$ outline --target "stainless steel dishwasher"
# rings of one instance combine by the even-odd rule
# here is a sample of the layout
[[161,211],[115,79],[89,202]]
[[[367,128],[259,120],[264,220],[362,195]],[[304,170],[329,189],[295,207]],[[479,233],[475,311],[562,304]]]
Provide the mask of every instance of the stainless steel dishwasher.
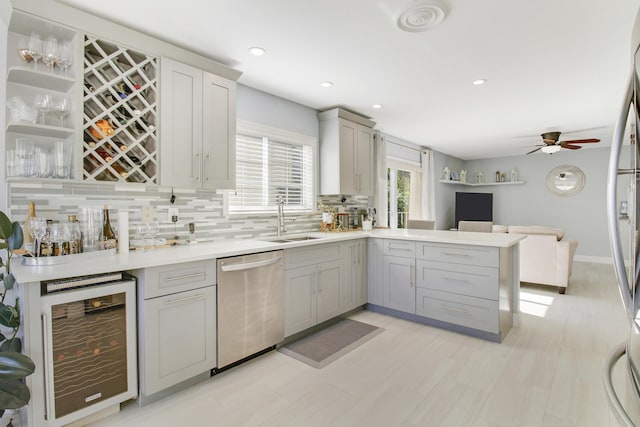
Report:
[[262,253],[218,259],[217,263],[218,297],[218,370],[275,345],[284,339],[284,290],[283,251],[271,251]]

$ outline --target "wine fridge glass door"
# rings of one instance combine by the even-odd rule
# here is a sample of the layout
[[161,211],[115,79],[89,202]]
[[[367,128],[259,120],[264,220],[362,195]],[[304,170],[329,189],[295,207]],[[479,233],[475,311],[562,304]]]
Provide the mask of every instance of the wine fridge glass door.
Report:
[[99,285],[42,296],[43,334],[45,338],[45,379],[47,419],[59,421],[65,424],[136,396],[137,394],[135,284],[134,280]]

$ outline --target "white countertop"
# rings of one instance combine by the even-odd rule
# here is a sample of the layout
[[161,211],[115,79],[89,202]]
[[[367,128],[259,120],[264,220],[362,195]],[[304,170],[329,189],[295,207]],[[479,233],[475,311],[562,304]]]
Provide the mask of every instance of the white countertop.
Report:
[[407,240],[499,247],[510,247],[527,236],[502,233],[486,233],[434,230],[376,229],[368,232],[359,231],[336,233],[304,233],[317,239],[284,243],[277,243],[266,241],[277,237],[258,239],[241,239],[191,245],[184,245],[146,251],[134,251],[122,254],[107,254],[95,252],[62,257],[60,264],[45,266],[21,266],[19,257],[12,257],[11,270],[19,283],[28,283],[62,278],[129,270],[193,261],[212,259],[245,254],[320,244],[328,242],[370,237],[375,238],[389,238]]

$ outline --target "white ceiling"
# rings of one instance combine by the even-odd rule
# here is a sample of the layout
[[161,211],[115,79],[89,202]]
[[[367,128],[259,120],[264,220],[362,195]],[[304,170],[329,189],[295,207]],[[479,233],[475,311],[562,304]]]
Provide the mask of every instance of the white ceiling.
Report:
[[[640,0],[440,0],[449,11],[443,23],[427,32],[407,33],[396,28],[394,17],[409,0],[187,0],[160,3],[156,0],[110,0],[106,7],[104,0],[59,0],[65,3],[191,49],[243,72],[239,82],[319,110],[339,105],[373,118],[379,131],[464,159],[472,159],[524,154],[541,140],[537,135],[546,130],[592,130],[572,133],[560,139],[596,137],[603,140],[599,146],[609,144],[630,66],[630,35]],[[250,46],[261,46],[268,52],[260,58],[248,53]],[[327,90],[318,84],[326,79],[335,85]],[[474,86],[472,80],[487,79],[486,85]],[[372,109],[374,102],[384,105],[381,110]]]

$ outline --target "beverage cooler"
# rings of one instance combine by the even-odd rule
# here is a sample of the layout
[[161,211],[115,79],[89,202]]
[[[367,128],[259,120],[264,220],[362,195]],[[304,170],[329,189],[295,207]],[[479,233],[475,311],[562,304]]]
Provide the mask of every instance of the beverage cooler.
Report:
[[41,301],[44,346],[45,406],[48,425],[55,426],[64,425],[137,396],[137,371],[135,278],[121,272],[106,275],[88,276],[42,282]]

